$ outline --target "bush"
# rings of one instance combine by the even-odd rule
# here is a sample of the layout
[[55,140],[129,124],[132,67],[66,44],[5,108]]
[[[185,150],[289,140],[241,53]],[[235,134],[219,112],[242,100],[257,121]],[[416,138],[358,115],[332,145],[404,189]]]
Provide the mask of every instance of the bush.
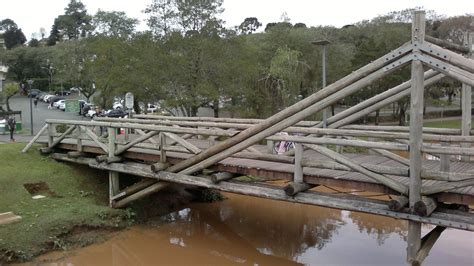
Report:
[[67,129],[67,125],[63,124],[59,124],[55,126],[56,132],[59,133],[64,133]]

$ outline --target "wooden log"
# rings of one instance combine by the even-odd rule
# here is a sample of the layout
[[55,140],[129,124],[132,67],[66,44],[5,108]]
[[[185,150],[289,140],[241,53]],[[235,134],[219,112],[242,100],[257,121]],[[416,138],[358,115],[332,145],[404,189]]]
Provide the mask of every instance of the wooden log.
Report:
[[50,154],[55,150],[48,147],[43,147],[39,149],[40,153],[44,155]]
[[[450,170],[450,156],[445,154],[441,154],[440,157],[440,171],[445,172],[449,172]],[[449,144],[445,142],[441,142],[441,146],[448,146]]]
[[474,179],[467,179],[467,180],[448,182],[442,183],[429,186],[424,186],[421,190],[421,194],[425,195],[429,195],[442,192],[453,189],[458,188],[470,186],[474,186]]
[[428,197],[423,196],[420,201],[416,202],[414,205],[413,209],[414,213],[420,216],[430,216],[437,207],[438,205],[436,199]]
[[[166,116],[150,115],[145,115],[142,114],[133,116],[136,118],[145,119],[152,120],[150,119],[158,120],[181,121],[194,121],[217,122],[230,123],[253,124],[257,124],[265,120],[262,119],[255,119],[233,118],[226,118],[204,117],[186,117],[174,116],[170,117]],[[298,126],[306,126],[310,127],[315,125],[319,121],[302,121],[295,124]]]
[[303,150],[303,145],[299,143],[298,142],[295,146],[295,153],[294,172],[294,176],[293,181],[297,183],[302,183],[303,181],[303,167],[302,163],[303,155],[304,148]]
[[[120,176],[119,172],[113,171],[109,171],[109,206],[114,208],[115,204],[113,197],[119,193],[120,189]],[[116,129],[110,127],[106,130],[108,130],[108,152],[107,161],[112,160],[115,158],[116,146]],[[94,135],[95,137],[95,134],[91,134]]]
[[222,181],[226,181],[230,180],[239,176],[240,175],[228,172],[220,172],[212,174],[211,174],[210,178],[213,183],[216,184]]
[[161,171],[168,168],[170,165],[170,163],[166,162],[159,162],[155,163],[150,166],[152,171],[155,172]]
[[48,138],[47,136],[48,142],[48,147],[52,147],[52,145],[54,141],[54,137],[55,129],[53,125],[53,124],[46,122],[48,125],[47,134]]
[[123,158],[119,156],[115,156],[111,157],[107,157],[105,161],[107,164],[121,162],[123,161]]
[[315,150],[320,153],[348,167],[353,170],[361,173],[372,179],[377,181],[392,189],[405,195],[408,194],[408,188],[403,184],[388,177],[378,174],[367,169],[358,164],[353,162],[341,155],[327,148],[315,145],[310,144],[305,146]]
[[198,177],[161,171],[157,173],[152,172],[149,165],[129,162],[112,164],[97,164],[94,159],[86,158],[71,159],[64,155],[60,154],[54,154],[55,159],[88,164],[91,167],[104,170],[111,170],[134,175],[151,178],[158,180],[182,184],[192,185],[229,192],[278,200],[315,205],[332,208],[363,212],[386,216],[401,219],[444,226],[470,231],[474,231],[474,216],[462,213],[444,210],[439,210],[435,212],[429,217],[422,217],[408,213],[393,212],[388,209],[388,203],[382,200],[366,199],[358,196],[344,195],[333,195],[325,193],[311,191],[299,193],[294,197],[288,197],[280,187],[271,187],[259,184],[247,184],[228,182],[223,182],[215,184],[207,178]]
[[[332,124],[352,115],[358,113],[363,110],[370,108],[374,105],[378,106],[372,110],[372,112],[396,100],[400,97],[404,97],[404,96],[409,94],[409,90],[411,86],[411,79],[401,84],[388,90],[374,96],[366,100],[343,111],[336,114],[328,119],[328,123]],[[445,76],[435,71],[429,70],[424,73],[424,77],[426,82],[435,76]],[[322,127],[322,122],[315,126],[318,127]],[[337,128],[340,126],[336,125],[331,128]],[[380,102],[384,102],[383,104],[379,104]],[[365,115],[362,112],[361,115]],[[350,122],[353,119],[349,119]]]
[[166,136],[162,131],[159,135],[160,143],[160,162],[165,163],[167,161],[165,148],[166,144]]
[[101,163],[106,161],[108,157],[108,155],[99,155],[95,157],[95,159],[97,163]]
[[401,211],[408,205],[409,201],[407,197],[405,196],[394,196],[389,202],[389,209],[393,211]]
[[172,140],[177,143],[181,145],[187,149],[188,150],[195,154],[196,154],[202,151],[200,149],[194,145],[178,136],[176,134],[170,133],[165,133],[162,133]]
[[[424,42],[425,28],[425,13],[422,11],[415,11],[413,16],[412,29],[412,43],[414,47],[412,52],[414,57],[411,64],[411,83],[412,85],[410,101],[410,159],[409,198],[409,207],[412,209],[417,201],[421,200],[421,189],[422,183],[421,179],[422,161],[421,153],[423,126],[423,95],[424,90],[423,73],[423,66],[419,59],[421,53],[418,47]],[[407,249],[407,262],[411,263],[416,260],[416,256],[421,244],[421,223],[410,221],[408,226]]]
[[[409,132],[409,127],[403,126],[388,126],[360,125],[348,125],[341,128],[346,129],[364,130],[377,131],[383,131],[404,132]],[[442,128],[428,128],[424,127],[423,129],[423,133],[437,134],[446,135],[458,135],[462,134],[460,129]]]
[[151,131],[140,137],[119,148],[115,151],[115,155],[119,155],[126,151],[135,145],[149,139],[158,134],[160,133],[156,131]]
[[325,145],[323,144],[332,145],[330,144],[336,145],[351,146],[356,147],[371,148],[375,148],[392,150],[407,151],[408,149],[408,145],[404,144],[388,142],[375,142],[359,140],[352,139],[350,140],[343,139],[321,138],[306,137],[296,136],[291,136],[280,135],[268,137],[268,139],[280,141],[285,141],[298,143],[305,144],[316,144]]
[[59,124],[64,124],[86,126],[98,126],[118,128],[125,128],[146,130],[155,131],[166,132],[170,132],[180,134],[189,134],[198,135],[213,136],[211,135],[220,136],[232,136],[238,133],[237,131],[221,130],[198,129],[192,128],[177,127],[163,126],[149,125],[133,123],[111,122],[90,121],[70,120],[50,119],[46,119],[46,123]]
[[83,157],[87,156],[87,153],[79,151],[69,151],[67,154],[69,158],[74,158]]
[[35,136],[22,150],[21,152],[24,153],[26,153],[31,147],[38,139],[48,128],[48,124],[45,124]]
[[447,76],[459,81],[470,86],[474,86],[474,74],[470,72],[452,65],[445,63],[442,61],[428,55],[424,54],[419,56],[419,59],[426,65],[446,75]]
[[474,148],[468,148],[456,147],[450,146],[448,149],[439,145],[434,145],[424,144],[421,149],[422,152],[433,154],[446,154],[457,155],[470,156],[474,156]]
[[[135,131],[139,134],[143,136],[147,134],[148,133],[144,133],[146,132],[140,129],[135,129]],[[153,138],[149,138],[148,140],[145,140],[153,144],[158,144],[159,142]]]
[[89,128],[84,128],[86,127],[81,126],[83,130],[104,152],[108,154],[109,152],[108,148],[107,147],[104,143],[100,142],[98,138]]
[[[406,53],[412,49],[411,45],[405,45],[388,55],[389,57],[383,57],[356,71],[344,78],[332,84],[297,103],[274,115],[259,124],[245,130],[234,137],[220,143],[187,160],[170,167],[170,171],[175,172],[180,171],[183,173],[193,173],[208,167],[216,162],[228,157],[232,154],[242,150],[250,146],[266,137],[275,133],[302,120],[306,117],[316,112],[345,97],[355,91],[369,84],[374,80],[387,74],[399,67],[398,66],[390,71],[382,70],[374,71],[389,63],[404,57]],[[400,63],[399,66],[403,66],[407,63]]]
[[145,188],[157,182],[155,179],[145,178],[134,184],[130,186],[129,186],[122,190],[112,197],[112,200],[116,200],[132,194]]
[[55,140],[54,141],[54,142],[50,144],[52,145],[48,145],[49,150],[50,149],[52,149],[56,146],[65,138],[75,130],[76,126],[74,125],[73,125],[71,126]]
[[310,184],[302,182],[291,182],[286,186],[285,186],[283,190],[287,196],[293,196],[300,192],[303,192],[315,187],[315,185]]
[[[443,47],[447,49],[462,53],[469,53],[469,49],[468,48],[458,44],[445,40],[426,35],[425,38],[428,43],[427,44],[431,44],[432,48],[434,45],[439,46],[441,46],[439,48]],[[445,50],[444,49],[440,49],[444,54]],[[429,51],[429,49],[422,49],[425,51]],[[436,53],[437,50],[432,51]]]
[[[444,49],[434,43],[426,42],[419,46],[420,50],[429,55],[440,59],[449,63],[453,65],[464,69],[470,72],[474,72],[474,61],[461,55],[445,49]],[[470,46],[466,45],[466,48],[468,48]]]
[[115,208],[120,208],[124,207],[130,203],[144,197],[163,189],[164,188],[168,186],[168,183],[159,182],[151,185],[146,188],[135,193],[127,197],[117,201],[113,202],[112,207]]
[[[367,115],[376,111],[389,104],[397,101],[409,95],[411,90],[409,88],[385,99],[372,103],[371,105],[360,111],[347,113],[347,117],[331,124],[330,128],[338,128],[351,123]],[[446,75],[442,74],[438,74],[424,81],[424,86],[429,86],[433,84],[442,79]],[[344,111],[349,111],[351,108]],[[425,77],[427,76],[425,71]],[[411,85],[411,81],[409,84]]]
[[421,265],[424,260],[428,255],[430,251],[443,232],[446,228],[447,227],[437,226],[434,229],[424,236],[421,240],[421,246],[418,252],[417,253],[415,261],[413,261],[413,265]]
[[[472,113],[471,115],[472,107],[472,87],[466,84],[462,84],[462,92],[461,94],[462,98],[461,103],[462,108],[461,131],[463,136],[469,136],[471,129]],[[472,41],[473,37],[469,38],[467,32],[464,36],[464,40],[463,44],[467,47],[469,47],[472,53],[472,48],[473,44]],[[462,161],[470,161],[470,156],[461,156]],[[461,146],[465,148],[469,148],[471,144],[467,143],[462,143]],[[470,53],[469,57],[472,59],[474,58],[474,54]],[[474,60],[470,60],[473,61],[471,65],[474,70]],[[458,56],[460,55],[455,55]]]

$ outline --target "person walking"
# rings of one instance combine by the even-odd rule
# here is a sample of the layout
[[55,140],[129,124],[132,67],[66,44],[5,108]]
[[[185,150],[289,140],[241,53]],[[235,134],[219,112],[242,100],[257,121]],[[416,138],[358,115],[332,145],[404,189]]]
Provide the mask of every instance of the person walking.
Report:
[[38,100],[36,97],[34,100],[34,106],[37,107],[38,101]]
[[11,142],[15,142],[15,140],[13,136],[14,136],[14,132],[16,127],[16,121],[14,116],[10,116],[8,119],[7,123],[10,131],[10,140]]

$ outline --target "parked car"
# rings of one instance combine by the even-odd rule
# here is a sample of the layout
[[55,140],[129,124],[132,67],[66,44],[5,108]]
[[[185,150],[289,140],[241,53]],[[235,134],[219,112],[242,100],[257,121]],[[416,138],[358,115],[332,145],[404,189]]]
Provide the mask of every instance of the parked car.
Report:
[[80,91],[80,88],[75,87],[71,87],[69,90],[70,93],[76,93]]
[[105,112],[104,116],[109,117],[117,118],[120,117],[122,118],[128,115],[129,114],[122,109],[113,109],[111,110],[107,110],[109,111]]
[[123,109],[123,105],[119,102],[114,102],[113,107],[113,109]]
[[70,92],[66,90],[62,90],[64,91],[59,91],[55,92],[55,95],[60,96],[66,96],[70,95]]
[[43,91],[41,91],[37,89],[31,89],[30,91],[29,89],[28,96],[29,97],[35,97],[41,93]]
[[49,94],[46,95],[41,99],[45,102],[49,102],[49,99],[53,97],[55,97],[55,95]]
[[59,108],[60,103],[61,104],[64,104],[65,102],[65,100],[63,99],[58,99],[58,100],[53,102],[53,107]]
[[[62,103],[59,103],[57,108],[63,111],[65,111],[65,102],[64,100],[63,100],[59,101],[60,102]],[[60,101],[64,101],[64,102],[62,102]]]

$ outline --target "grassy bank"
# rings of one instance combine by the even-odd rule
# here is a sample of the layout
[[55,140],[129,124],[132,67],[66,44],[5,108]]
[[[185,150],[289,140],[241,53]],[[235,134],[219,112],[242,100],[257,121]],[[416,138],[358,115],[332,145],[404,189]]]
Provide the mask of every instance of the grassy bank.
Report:
[[[37,149],[32,149],[26,154],[19,153],[25,144],[0,144],[0,213],[11,211],[22,217],[22,221],[12,224],[0,225],[0,263],[7,261],[18,261],[27,260],[34,256],[47,250],[67,248],[69,244],[66,238],[79,228],[108,228],[121,227],[131,222],[134,213],[126,210],[115,210],[107,207],[107,184],[106,173],[96,172],[86,168],[80,168],[57,162],[47,157],[39,155]],[[45,190],[43,185],[43,191],[33,191],[33,195],[38,193],[47,197],[34,200],[24,184],[44,182],[49,187],[49,191]],[[84,243],[90,240],[83,239]]]

